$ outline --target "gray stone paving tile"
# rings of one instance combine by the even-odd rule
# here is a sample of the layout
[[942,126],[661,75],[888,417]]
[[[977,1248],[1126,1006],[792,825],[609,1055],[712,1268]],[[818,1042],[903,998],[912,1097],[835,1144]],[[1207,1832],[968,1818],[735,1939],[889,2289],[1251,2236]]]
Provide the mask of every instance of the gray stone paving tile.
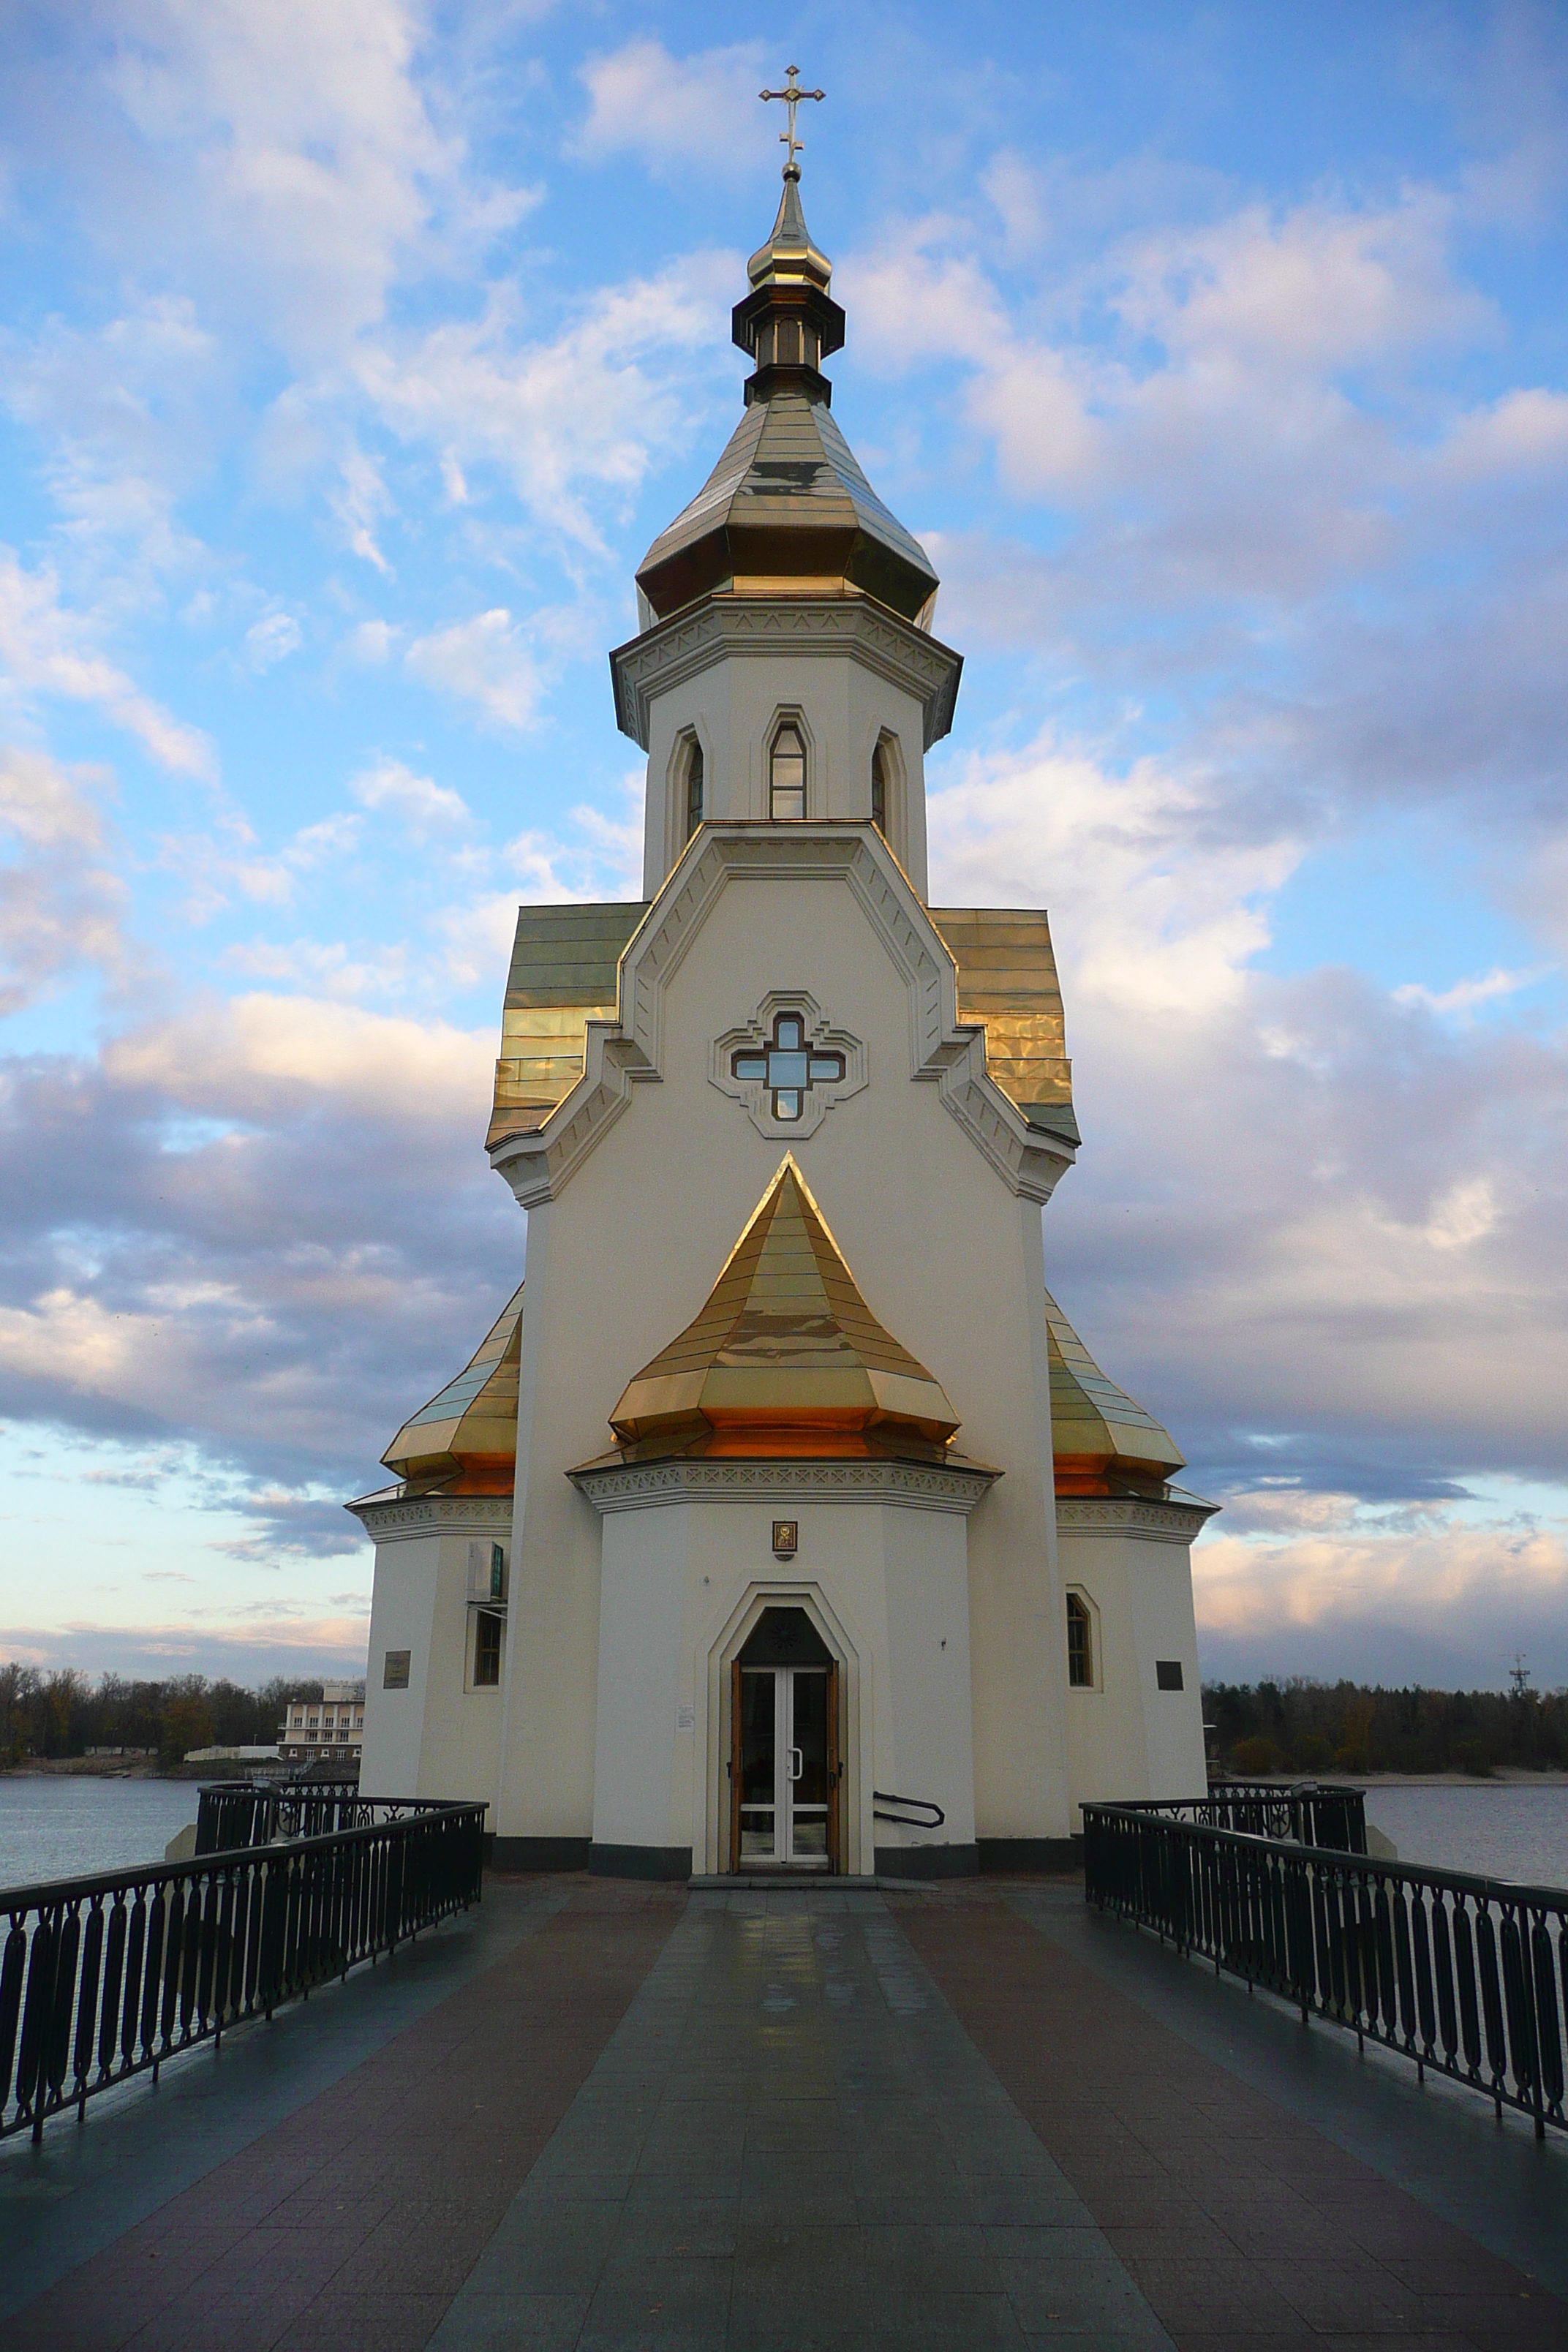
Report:
[[879,2352],[1021,2352],[1028,2341],[1005,2294],[994,2291],[990,2293],[879,2296],[873,2300],[870,2344]]
[[669,2276],[658,2275],[649,2267],[634,2277],[605,2279],[595,2294],[577,2340],[580,2352],[722,2352],[728,2336],[730,2290],[727,2265],[717,2265],[710,2278],[679,2273],[678,2265],[668,2265]]
[[438,2333],[442,2352],[571,2352],[578,2345],[589,2305],[590,2297],[509,2293],[495,2294],[469,2288],[449,2312]]
[[520,2198],[503,2219],[471,2273],[478,2287],[490,2293],[516,2292],[560,2296],[590,2294],[597,2284],[618,2229],[622,2209],[601,2201],[531,2204]]
[[1138,2352],[1154,2352],[1170,2345],[1168,2336],[1120,2263],[1105,2251],[1065,2256],[1012,2258],[998,2263],[1002,2283],[1020,2328],[1028,2336],[1080,2336],[1107,2346],[1138,2347]]
[[[729,2346],[750,2352],[1020,2347],[1034,2331],[1068,2336],[1067,2318],[1092,2309],[1100,2341],[1114,2347],[1165,2345],[1130,2276],[970,2041],[879,1897],[756,1895],[695,1897],[430,2347],[433,2352],[498,2344],[498,2283],[514,2286],[530,2326],[563,2328],[574,2314],[582,2352]],[[1035,2292],[1048,2273],[1063,2288],[1054,2303]]]

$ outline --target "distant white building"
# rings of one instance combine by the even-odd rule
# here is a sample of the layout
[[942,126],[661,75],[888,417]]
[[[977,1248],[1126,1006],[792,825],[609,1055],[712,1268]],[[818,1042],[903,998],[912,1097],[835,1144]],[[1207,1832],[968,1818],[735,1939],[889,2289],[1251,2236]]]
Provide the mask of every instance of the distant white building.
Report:
[[364,1710],[364,1684],[327,1683],[321,1701],[291,1702],[285,1723],[279,1727],[278,1756],[287,1762],[311,1763],[326,1758],[359,1765],[363,1746]]

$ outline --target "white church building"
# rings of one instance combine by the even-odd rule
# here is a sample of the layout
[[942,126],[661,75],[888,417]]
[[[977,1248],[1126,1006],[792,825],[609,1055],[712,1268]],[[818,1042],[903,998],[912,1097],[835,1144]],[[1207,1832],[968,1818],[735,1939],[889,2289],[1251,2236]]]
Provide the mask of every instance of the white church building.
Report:
[[922,760],[952,726],[962,659],[932,632],[938,582],[921,548],[875,495],[834,420],[823,362],[845,340],[828,265],[805,229],[793,145],[777,219],[733,318],[751,363],[742,417],[704,487],[653,545],[637,574],[639,634],[610,656],[618,724],[647,754],[643,898],[628,903],[521,908],[506,995],[488,1155],[527,1213],[526,1274],[468,1367],[401,1429],[384,1458],[397,1483],[352,1505],[376,1545],[362,1784],[376,1794],[486,1799],[500,1865],[661,1877],[773,1871],[929,1876],[1064,1864],[1084,1800],[1197,1795],[1205,1784],[1189,1549],[1212,1507],[1170,1484],[1183,1459],[1163,1429],[1100,1372],[1048,1291],[1042,1212],[1079,1148],[1054,955],[1045,911],[930,905]]

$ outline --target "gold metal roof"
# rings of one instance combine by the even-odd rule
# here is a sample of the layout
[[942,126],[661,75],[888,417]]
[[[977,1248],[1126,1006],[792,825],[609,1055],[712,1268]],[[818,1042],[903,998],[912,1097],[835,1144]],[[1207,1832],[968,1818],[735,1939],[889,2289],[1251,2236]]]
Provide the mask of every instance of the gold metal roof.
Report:
[[514,1479],[523,1290],[521,1285],[465,1369],[403,1426],[381,1459],[405,1480],[423,1486],[461,1481],[460,1492],[510,1491]]
[[753,290],[773,281],[797,279],[812,284],[826,295],[831,288],[831,263],[816,246],[804,217],[798,173],[785,168],[776,219],[767,240],[749,259],[748,280]]
[[1050,1391],[1057,1493],[1080,1495],[1159,1491],[1185,1461],[1164,1428],[1102,1372],[1047,1289],[1047,1296]]
[[710,592],[834,594],[858,590],[913,622],[925,613],[940,584],[925,551],[873,490],[826,404],[787,385],[749,405],[700,492],[657,539],[637,572],[637,583],[660,619]]
[[940,1383],[880,1326],[862,1297],[795,1161],[788,1154],[745,1227],[699,1317],[631,1381],[610,1418],[616,1436],[643,1454],[654,1444],[663,1450],[815,1457],[828,1454],[941,1452],[960,1424]]
[[958,1019],[986,1028],[986,1072],[1032,1125],[1078,1144],[1081,1139],[1071,1100],[1071,1064],[1066,1055],[1063,1004],[1047,915],[1044,910],[931,908],[930,916],[958,966]]
[[618,962],[624,949],[647,910],[647,901],[520,908],[503,1013],[501,1041],[487,1150],[511,1135],[536,1131],[583,1074],[586,1026],[589,1019],[616,1020],[618,1009]]

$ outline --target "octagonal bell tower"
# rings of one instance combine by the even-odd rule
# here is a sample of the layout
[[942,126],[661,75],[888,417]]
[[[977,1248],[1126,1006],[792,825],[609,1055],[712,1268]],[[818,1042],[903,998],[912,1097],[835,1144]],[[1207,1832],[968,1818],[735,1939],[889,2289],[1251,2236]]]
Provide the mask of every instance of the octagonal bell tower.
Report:
[[742,416],[703,488],[653,543],[637,573],[641,634],[611,656],[618,724],[647,752],[644,894],[654,897],[702,821],[874,820],[921,898],[928,895],[923,755],[951,727],[962,659],[931,635],[939,583],[921,547],[874,492],[831,414],[832,388],[821,363],[845,341],[845,313],[830,296],[831,265],[812,239],[802,211],[798,165],[789,162],[773,233],[749,261],[750,291],[733,310],[733,341],[752,361]]

